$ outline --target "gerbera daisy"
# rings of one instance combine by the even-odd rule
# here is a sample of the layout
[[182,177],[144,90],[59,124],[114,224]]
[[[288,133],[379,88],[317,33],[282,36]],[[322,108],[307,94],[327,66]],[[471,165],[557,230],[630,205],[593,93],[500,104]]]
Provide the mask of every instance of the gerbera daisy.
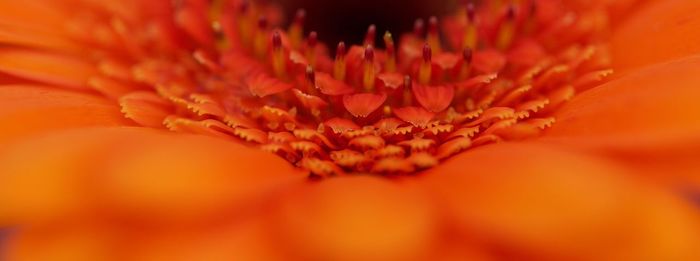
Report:
[[[695,260],[700,239],[700,216],[692,200],[700,184],[700,113],[697,69],[700,64],[699,3],[676,0],[581,1],[535,0],[444,3],[375,1],[352,4],[317,1],[285,1],[212,0],[150,1],[36,0],[28,3],[0,0],[0,197],[1,257],[10,260],[595,260]],[[353,18],[376,13],[376,24],[365,24]],[[363,28],[361,35],[353,34],[354,26]]]

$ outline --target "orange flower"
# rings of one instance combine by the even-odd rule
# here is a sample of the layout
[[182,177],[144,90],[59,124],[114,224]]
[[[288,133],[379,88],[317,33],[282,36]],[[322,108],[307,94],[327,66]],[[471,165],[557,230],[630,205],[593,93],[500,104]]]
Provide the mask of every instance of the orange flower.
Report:
[[416,21],[414,33],[377,35],[377,26],[370,26],[361,46],[342,43],[329,49],[318,33],[304,31],[305,12],[298,12],[288,27],[281,27],[285,12],[272,4],[234,0],[139,1],[41,0],[26,2],[0,0],[0,228],[0,260],[660,260],[699,260],[700,214],[694,200],[700,188],[700,89],[700,37],[700,2],[677,0],[560,0],[480,1],[479,5],[464,4],[453,14]]

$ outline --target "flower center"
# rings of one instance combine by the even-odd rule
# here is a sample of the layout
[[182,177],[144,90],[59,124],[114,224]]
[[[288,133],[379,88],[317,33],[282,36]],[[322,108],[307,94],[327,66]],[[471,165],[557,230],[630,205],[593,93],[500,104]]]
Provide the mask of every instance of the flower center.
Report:
[[[555,122],[552,112],[579,91],[590,87],[610,72],[597,29],[606,22],[601,10],[575,10],[556,0],[525,0],[507,4],[502,1],[487,1],[480,5],[463,4],[451,15],[414,21],[413,29],[404,34],[378,31],[376,26],[367,27],[360,45],[341,42],[325,44],[319,40],[319,33],[307,29],[305,12],[297,12],[290,25],[281,28],[281,12],[275,6],[240,0],[209,3],[205,1],[190,0],[176,3],[171,14],[175,22],[151,21],[152,28],[142,37],[127,41],[137,54],[152,46],[157,54],[142,56],[131,65],[105,60],[101,67],[104,74],[135,80],[151,91],[140,91],[122,96],[120,101],[126,116],[145,126],[159,127],[163,125],[171,130],[205,134],[236,140],[276,154],[319,177],[348,173],[409,174],[432,167],[460,152],[491,143],[535,137],[543,130]],[[333,19],[320,21],[334,28],[336,36],[345,34],[345,25],[334,24]],[[384,12],[403,12],[399,7]]]

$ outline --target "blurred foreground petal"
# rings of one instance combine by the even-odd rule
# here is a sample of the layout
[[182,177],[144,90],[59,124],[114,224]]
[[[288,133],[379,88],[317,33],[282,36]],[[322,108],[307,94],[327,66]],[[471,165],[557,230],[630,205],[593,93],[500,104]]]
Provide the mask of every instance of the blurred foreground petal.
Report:
[[6,85],[0,87],[0,126],[0,144],[19,139],[33,134],[71,128],[94,126],[117,126],[130,124],[123,116],[118,105],[101,97],[43,86],[21,85]]
[[20,224],[54,220],[79,215],[89,215],[122,216],[131,220],[151,220],[167,224],[168,220],[186,221],[239,215],[244,207],[255,206],[259,198],[274,196],[274,191],[284,184],[305,179],[304,175],[300,174],[288,163],[274,155],[224,140],[199,136],[183,135],[138,128],[123,128],[119,129],[88,129],[54,134],[9,148],[0,157],[0,214],[0,221],[4,224]]
[[665,0],[661,1],[651,1],[632,13],[630,17],[615,30],[611,42],[614,68],[620,72],[628,71],[633,69],[681,58],[686,56],[700,54],[700,12],[700,1],[676,0]]
[[590,150],[610,156],[624,159],[642,171],[646,170],[661,173],[682,173],[700,183],[700,177],[695,176],[700,170],[697,163],[700,149],[700,93],[700,75],[697,70],[700,65],[700,56],[694,56],[641,70],[579,95],[557,112],[557,122],[542,139],[573,148]]
[[357,176],[335,178],[300,188],[292,192],[280,201],[279,212],[276,212],[271,224],[277,229],[282,246],[295,255],[299,255],[301,260],[406,260],[421,259],[435,243],[436,220],[433,215],[433,208],[425,197],[408,187],[380,177]]
[[695,248],[700,236],[697,211],[693,211],[680,200],[620,174],[623,170],[606,161],[560,151],[546,146],[525,143],[521,144],[501,144],[481,148],[459,156],[430,171],[422,178],[430,191],[436,194],[454,227],[456,233],[468,238],[478,238],[484,249],[489,249],[503,259],[512,260],[532,259],[537,260],[694,260],[699,257]]

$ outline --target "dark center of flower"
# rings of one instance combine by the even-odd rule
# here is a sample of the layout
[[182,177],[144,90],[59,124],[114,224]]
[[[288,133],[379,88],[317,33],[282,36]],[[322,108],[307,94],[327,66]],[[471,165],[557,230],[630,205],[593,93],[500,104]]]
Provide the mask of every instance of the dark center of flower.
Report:
[[[427,18],[431,16],[442,16],[458,4],[453,1],[397,0],[367,0],[345,1],[311,0],[293,0],[289,1],[275,0],[284,7],[286,17],[295,17],[292,11],[303,9],[308,15],[306,21],[307,27],[318,32],[321,40],[327,43],[336,43],[342,41],[354,44],[361,44],[369,25],[375,24],[378,32],[390,31],[395,32],[410,32],[413,26],[412,22],[417,18]],[[293,19],[286,19],[291,23]]]
[[[289,25],[283,25],[282,12],[273,6],[244,0],[214,1],[189,0],[176,3],[173,7],[174,22],[156,20],[142,36],[128,42],[135,53],[145,53],[144,47],[160,51],[146,59],[139,59],[130,66],[108,61],[101,65],[104,74],[124,78],[129,76],[157,93],[139,92],[120,98],[126,116],[146,126],[165,126],[171,130],[211,135],[236,140],[276,154],[317,176],[341,175],[345,173],[408,174],[432,167],[460,152],[490,143],[534,137],[556,121],[551,113],[580,90],[588,88],[609,73],[606,54],[600,48],[595,24],[605,22],[595,10],[574,10],[558,0],[488,1],[480,5],[462,4],[452,14],[408,23],[413,28],[405,33],[378,30],[404,22],[403,5],[413,5],[419,1],[400,2],[399,7],[382,7],[395,1],[360,2],[361,10],[336,6],[335,1],[315,1],[293,17]],[[348,40],[346,27],[363,24],[352,20],[373,12],[378,13],[377,26],[367,26],[357,45],[346,42],[324,43],[305,21],[310,20],[320,28],[325,27],[323,34]],[[405,10],[433,11],[432,8],[409,8]]]

